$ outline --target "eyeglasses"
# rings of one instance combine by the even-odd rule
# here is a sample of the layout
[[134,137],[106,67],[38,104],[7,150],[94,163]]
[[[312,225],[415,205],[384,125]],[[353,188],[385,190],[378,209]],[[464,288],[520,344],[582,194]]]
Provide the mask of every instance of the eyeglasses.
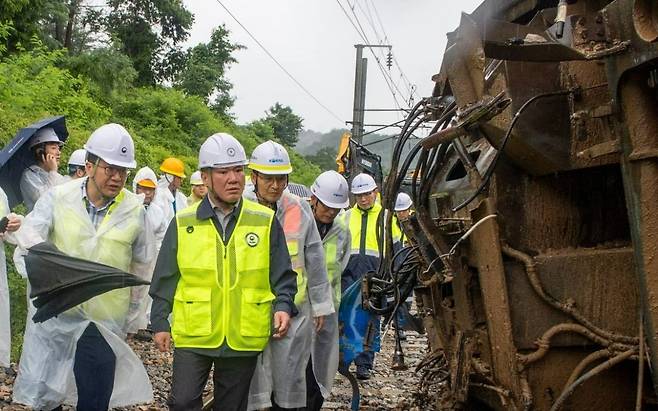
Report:
[[374,193],[374,189],[373,191],[367,192],[366,193],[354,194],[355,198],[369,197],[370,196]]
[[283,185],[287,186],[288,184],[288,175],[268,175],[259,173],[258,175],[262,180],[264,184],[271,185],[275,183],[275,182],[279,185]]
[[339,213],[341,209],[340,208],[336,208],[330,207],[326,205],[321,201],[318,199],[316,203],[317,205],[321,206],[321,208],[327,212],[334,213],[332,214],[337,214]]
[[113,177],[117,175],[122,178],[126,178],[130,173],[130,170],[129,170],[125,168],[112,166],[103,166],[96,164],[96,167],[99,168],[104,169],[105,175],[108,177]]

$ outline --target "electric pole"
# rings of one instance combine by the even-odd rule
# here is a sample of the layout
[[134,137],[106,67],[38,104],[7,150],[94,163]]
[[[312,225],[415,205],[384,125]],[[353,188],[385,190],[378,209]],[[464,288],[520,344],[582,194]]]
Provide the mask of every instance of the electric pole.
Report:
[[367,58],[363,57],[363,48],[386,48],[391,49],[391,45],[379,45],[355,44],[356,52],[355,79],[354,98],[353,112],[352,131],[352,139],[357,143],[362,144],[363,135],[365,131],[364,126],[365,100],[367,72]]

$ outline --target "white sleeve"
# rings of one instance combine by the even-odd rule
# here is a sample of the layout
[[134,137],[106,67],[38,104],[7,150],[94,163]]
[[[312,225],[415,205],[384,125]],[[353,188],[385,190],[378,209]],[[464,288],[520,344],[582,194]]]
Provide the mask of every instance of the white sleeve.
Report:
[[27,249],[37,244],[48,240],[53,218],[54,198],[54,194],[52,190],[46,192],[36,203],[32,211],[25,217],[19,230],[12,234],[17,246],[13,256],[17,271],[24,277],[28,277],[25,268],[24,257],[27,253]]
[[312,214],[307,214],[307,220],[311,220],[307,224],[304,241],[304,262],[308,280],[308,294],[314,316],[323,316],[331,314],[335,312],[333,304],[333,296],[331,284],[328,280],[325,258],[324,248]]

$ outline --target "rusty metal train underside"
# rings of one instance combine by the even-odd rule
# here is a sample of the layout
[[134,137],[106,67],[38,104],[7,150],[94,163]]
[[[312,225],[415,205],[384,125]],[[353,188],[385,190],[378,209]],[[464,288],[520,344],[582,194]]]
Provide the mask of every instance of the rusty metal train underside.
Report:
[[[429,336],[431,353],[424,364],[444,364],[450,372],[445,376],[448,389],[436,398],[438,409],[565,410],[609,410],[658,409],[658,380],[651,370],[658,370],[658,76],[658,0],[577,0],[487,0],[471,14],[463,14],[459,28],[450,34],[440,72],[434,76],[434,96],[417,105],[415,119],[438,121],[432,135],[419,143],[416,171],[405,178],[416,205],[416,214],[403,225],[422,258],[419,282],[414,292]],[[398,189],[388,180],[385,189]]]

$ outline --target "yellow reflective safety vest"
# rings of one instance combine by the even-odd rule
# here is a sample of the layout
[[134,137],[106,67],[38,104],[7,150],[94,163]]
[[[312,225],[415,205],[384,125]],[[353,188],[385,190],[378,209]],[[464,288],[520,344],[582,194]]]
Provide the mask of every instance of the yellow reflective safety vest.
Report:
[[[358,204],[353,206],[349,211],[349,227],[351,234],[351,255],[367,255],[375,257],[379,257],[379,248],[377,238],[377,224],[380,213],[384,219],[383,208],[378,200],[370,209],[364,211],[359,208]],[[394,216],[391,224],[393,243],[401,241],[401,231]]]
[[174,297],[172,325],[172,334],[176,347],[215,348],[226,342],[230,348],[236,351],[262,351],[266,346],[272,331],[272,302],[275,298],[271,290],[269,279],[270,245],[270,233],[274,211],[244,198],[236,225],[227,244],[220,237],[211,219],[199,220],[196,215],[199,202],[181,211],[176,215],[178,240],[177,259],[181,276]]
[[[143,226],[144,212],[141,198],[123,189],[115,199],[98,228],[94,228],[82,202],[74,203],[71,198],[79,198],[80,184],[77,180],[54,188],[54,205],[50,239],[57,248],[66,254],[111,266],[130,273],[133,256],[132,246]],[[93,321],[109,321],[116,327],[122,326],[128,311],[130,300],[130,287],[110,291],[93,298],[73,308],[72,311],[81,310],[85,317]]]

